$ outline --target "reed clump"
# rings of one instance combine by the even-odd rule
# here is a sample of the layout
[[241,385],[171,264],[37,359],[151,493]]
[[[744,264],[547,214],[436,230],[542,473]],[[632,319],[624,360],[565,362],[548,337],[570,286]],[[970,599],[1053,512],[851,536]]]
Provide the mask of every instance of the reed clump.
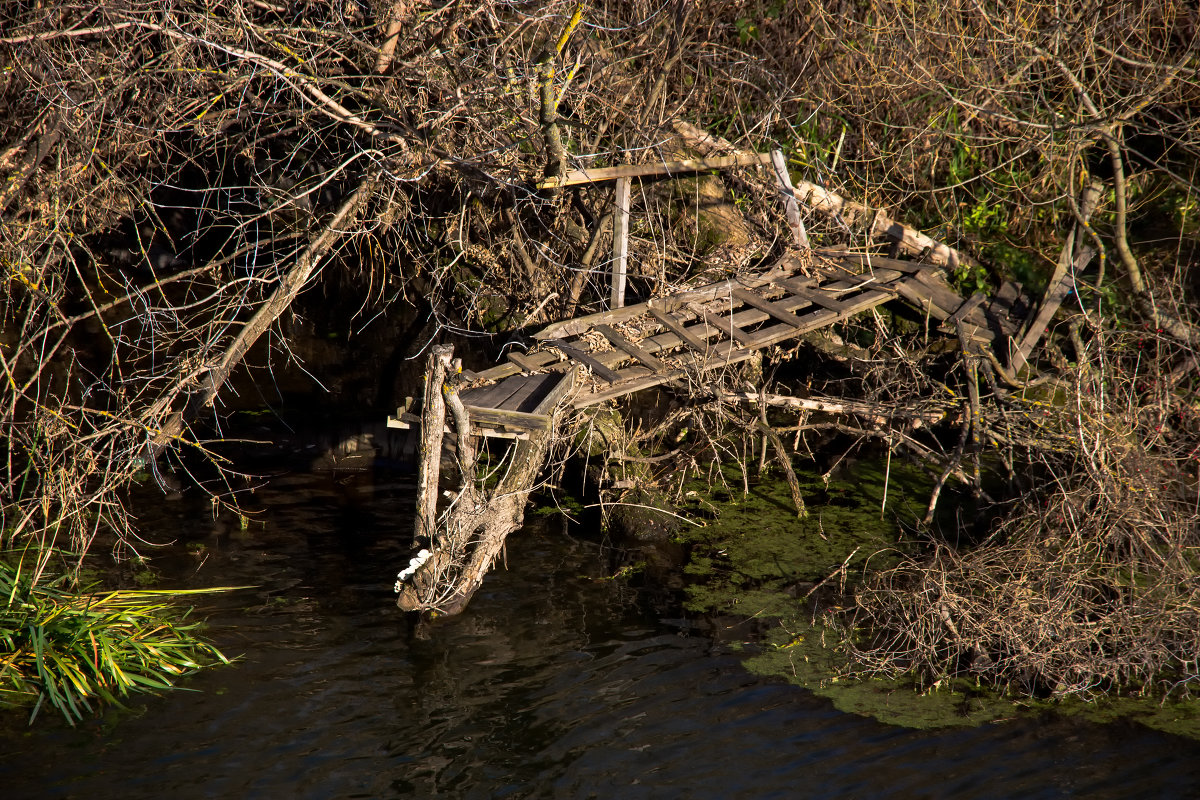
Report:
[[60,713],[71,726],[104,705],[120,705],[122,699],[134,694],[177,688],[177,681],[208,666],[231,663],[219,649],[199,638],[200,621],[187,621],[190,613],[172,600],[179,595],[221,591],[217,589],[180,591],[73,589],[67,576],[37,580],[20,560],[1,559],[0,564],[0,674],[0,707],[31,707],[31,724],[46,705]]

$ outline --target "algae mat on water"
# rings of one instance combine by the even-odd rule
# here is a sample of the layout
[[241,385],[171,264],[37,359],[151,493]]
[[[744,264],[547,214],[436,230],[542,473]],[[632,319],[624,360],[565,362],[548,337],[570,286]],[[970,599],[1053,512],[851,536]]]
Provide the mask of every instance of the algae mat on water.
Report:
[[746,492],[739,469],[727,466],[723,474],[725,486],[709,491],[694,485],[689,493],[689,510],[706,524],[680,532],[692,552],[686,572],[694,578],[688,588],[688,607],[695,611],[780,615],[792,611],[791,597],[804,594],[816,583],[836,573],[837,583],[852,586],[865,570],[891,566],[912,547],[903,530],[922,513],[932,485],[922,472],[894,463],[888,471],[885,463],[857,461],[828,476],[796,470],[808,514],[799,519],[786,482],[780,478],[750,482]]
[[[1081,716],[1099,723],[1122,719],[1178,735],[1200,740],[1200,701],[1166,702],[1135,698],[1101,698],[1093,702],[1058,703],[1004,696],[963,678],[947,679],[922,688],[909,678],[891,680],[846,678],[848,664],[839,646],[840,633],[821,624],[819,611],[838,613],[837,605],[817,610],[804,595],[825,579],[834,601],[853,589],[867,572],[895,565],[903,555],[917,553],[921,543],[912,535],[914,521],[923,515],[933,483],[921,470],[880,459],[855,461],[827,477],[796,468],[808,515],[799,519],[786,482],[780,477],[750,482],[746,492],[740,470],[731,467],[724,472],[725,486],[712,491],[697,485],[691,487],[689,511],[706,524],[679,532],[690,548],[686,605],[691,611],[752,618],[767,628],[753,643],[754,653],[746,657],[745,667],[758,674],[780,676],[829,700],[841,711],[874,717],[882,722],[916,728],[974,725],[1048,712]],[[940,506],[942,525],[953,526],[957,518],[975,519],[958,497],[944,492]]]

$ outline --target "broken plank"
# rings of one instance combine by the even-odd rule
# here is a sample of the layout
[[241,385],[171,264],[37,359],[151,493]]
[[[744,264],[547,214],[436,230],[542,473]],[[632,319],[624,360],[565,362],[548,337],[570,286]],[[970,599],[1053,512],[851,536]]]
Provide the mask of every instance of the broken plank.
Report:
[[733,313],[728,317],[721,317],[697,303],[688,303],[687,308],[694,313],[710,327],[743,345],[749,345],[753,339],[752,335],[733,323]]
[[484,408],[466,404],[467,411],[473,425],[491,425],[528,430],[549,431],[551,424],[551,419],[549,415],[536,414],[495,408]]
[[734,287],[731,291],[733,297],[748,305],[756,308],[781,321],[797,327],[802,327],[803,323],[797,316],[784,307],[739,287]]
[[627,339],[610,326],[603,324],[595,325],[595,330],[601,333],[611,343],[654,371],[665,371],[667,368],[664,362],[652,355],[643,348]]
[[554,339],[547,343],[563,351],[572,361],[576,361],[588,367],[597,375],[610,383],[614,382],[619,379],[615,371],[592,355],[560,339]]
[[688,331],[683,326],[677,319],[670,315],[662,312],[650,305],[648,311],[661,325],[676,336],[691,349],[701,354],[705,354],[709,349],[706,342],[698,338]]

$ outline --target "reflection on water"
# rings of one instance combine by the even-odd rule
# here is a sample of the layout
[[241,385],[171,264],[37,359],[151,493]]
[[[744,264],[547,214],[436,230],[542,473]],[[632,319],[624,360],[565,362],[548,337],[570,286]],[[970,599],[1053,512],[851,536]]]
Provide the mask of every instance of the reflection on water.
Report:
[[972,730],[910,731],[841,713],[801,689],[758,679],[673,610],[668,615],[624,583],[604,580],[599,546],[553,529],[526,530],[510,541],[508,570],[491,575],[465,615],[418,632],[391,604],[394,573],[407,558],[412,486],[300,476],[277,480],[254,496],[264,511],[247,530],[185,503],[160,505],[142,524],[181,538],[152,562],[173,585],[257,584],[207,610],[217,642],[229,653],[246,654],[239,666],[200,675],[190,683],[200,693],[178,693],[136,704],[134,714],[115,715],[71,729],[53,719],[0,737],[0,796],[7,798],[375,798],[379,797],[694,798],[925,798],[1200,797],[1200,745],[1128,725],[1098,726],[1068,720],[1020,721]]

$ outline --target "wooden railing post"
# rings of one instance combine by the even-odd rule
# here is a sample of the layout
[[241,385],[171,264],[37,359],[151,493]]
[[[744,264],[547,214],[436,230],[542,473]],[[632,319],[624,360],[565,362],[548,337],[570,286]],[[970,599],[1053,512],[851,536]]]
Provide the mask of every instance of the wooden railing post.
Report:
[[616,309],[624,306],[626,279],[630,206],[631,180],[628,176],[617,179],[615,191],[612,278],[610,309]]

